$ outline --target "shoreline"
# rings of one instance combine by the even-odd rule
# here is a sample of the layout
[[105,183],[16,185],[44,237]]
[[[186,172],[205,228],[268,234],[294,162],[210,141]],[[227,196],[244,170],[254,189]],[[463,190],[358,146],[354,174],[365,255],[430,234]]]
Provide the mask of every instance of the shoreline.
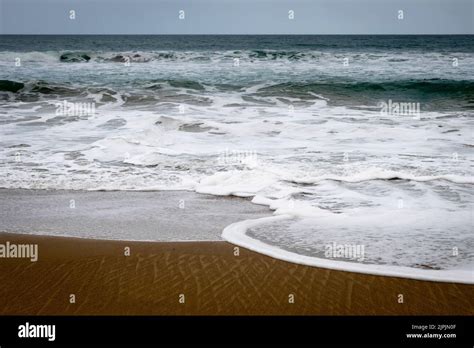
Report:
[[[98,240],[0,233],[0,242],[38,244],[39,259],[35,263],[25,259],[0,259],[0,314],[5,315],[473,315],[474,301],[472,297],[473,285],[427,281],[363,274],[312,267],[281,261],[222,241],[182,242],[142,242]],[[124,247],[130,247],[130,256],[124,256]],[[75,295],[75,303],[70,303],[70,294]],[[180,295],[184,295],[184,303],[180,303]],[[404,300],[399,304],[401,294]]]
[[203,240],[214,241],[222,240],[221,234],[225,227],[235,222],[272,215],[272,211],[268,207],[254,204],[245,198],[230,196],[223,197],[183,190],[171,191],[106,191],[19,189],[0,189],[0,231],[5,232],[66,237],[75,237],[110,240],[159,241],[199,241]]
[[278,221],[292,218],[291,216],[281,215],[237,222],[230,225],[225,228],[222,234],[223,239],[228,242],[248,249],[258,253],[284,261],[312,267],[326,268],[338,271],[343,271],[382,276],[388,276],[427,281],[467,284],[474,285],[474,272],[468,269],[444,270],[428,270],[403,266],[398,266],[379,264],[366,264],[354,262],[348,262],[302,255],[273,246],[255,239],[246,234],[247,229],[260,225],[264,222],[273,221]]
[[[393,277],[426,281],[466,284],[474,284],[473,273],[469,270],[427,270],[407,267],[349,262],[302,255],[264,243],[247,235],[244,231],[265,221],[274,221],[287,219],[286,215],[274,215],[272,210],[266,205],[252,203],[250,199],[234,196],[221,196],[185,190],[149,191],[95,191],[73,190],[9,189],[1,188],[0,193],[0,233],[12,233],[20,235],[82,239],[102,241],[143,242],[149,243],[162,242],[180,243],[185,242],[224,241],[279,260],[301,265],[362,274]],[[71,209],[71,201],[75,205]]]

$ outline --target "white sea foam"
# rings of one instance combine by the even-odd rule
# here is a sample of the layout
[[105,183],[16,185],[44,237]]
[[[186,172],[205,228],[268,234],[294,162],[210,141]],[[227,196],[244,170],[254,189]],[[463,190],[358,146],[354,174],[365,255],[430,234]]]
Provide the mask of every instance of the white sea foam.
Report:
[[225,228],[222,235],[224,239],[231,243],[244,247],[250,250],[282,260],[299,264],[336,270],[369,274],[387,276],[425,280],[433,281],[463,283],[468,284],[474,284],[474,273],[472,268],[465,270],[427,270],[408,267],[393,266],[389,265],[366,264],[325,259],[307,256],[287,251],[282,249],[262,242],[246,235],[246,231],[253,227],[270,222],[278,222],[292,218],[288,215],[279,215],[279,216],[243,221],[232,224]]

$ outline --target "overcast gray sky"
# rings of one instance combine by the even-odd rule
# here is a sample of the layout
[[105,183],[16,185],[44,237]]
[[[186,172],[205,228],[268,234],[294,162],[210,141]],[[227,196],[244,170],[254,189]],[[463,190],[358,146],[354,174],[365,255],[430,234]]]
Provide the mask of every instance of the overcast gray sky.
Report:
[[[474,34],[474,0],[0,0],[0,32],[4,34]],[[69,10],[76,10],[76,20],[69,19]],[[179,10],[185,10],[185,19],[179,20]],[[294,20],[288,19],[290,10],[294,10]],[[403,10],[403,19],[398,19],[399,10]]]

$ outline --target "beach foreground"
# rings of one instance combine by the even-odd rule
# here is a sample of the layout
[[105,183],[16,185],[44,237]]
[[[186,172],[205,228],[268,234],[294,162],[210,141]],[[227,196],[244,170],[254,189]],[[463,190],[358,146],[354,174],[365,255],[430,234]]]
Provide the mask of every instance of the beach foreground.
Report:
[[[0,314],[7,315],[268,315],[473,315],[473,285],[433,282],[359,274],[304,266],[281,261],[240,248],[237,257],[235,246],[225,242],[137,242],[96,240],[1,233],[0,243],[38,244],[39,255],[37,263],[26,259],[0,259]],[[130,256],[125,255],[126,246],[130,248]],[[71,303],[71,294],[75,294],[75,303]],[[403,303],[399,303],[399,294],[403,295]]]

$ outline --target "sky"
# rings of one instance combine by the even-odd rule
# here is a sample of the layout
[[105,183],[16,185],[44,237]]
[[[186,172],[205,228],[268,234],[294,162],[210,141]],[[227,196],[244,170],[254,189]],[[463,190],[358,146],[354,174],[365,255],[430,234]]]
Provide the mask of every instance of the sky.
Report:
[[[6,34],[474,34],[474,0],[0,0],[0,34]],[[75,19],[70,18],[71,10],[75,11]],[[184,19],[179,19],[180,11],[184,11]],[[294,18],[290,19],[289,12],[293,10]],[[400,11],[403,11],[403,19],[399,19]]]

